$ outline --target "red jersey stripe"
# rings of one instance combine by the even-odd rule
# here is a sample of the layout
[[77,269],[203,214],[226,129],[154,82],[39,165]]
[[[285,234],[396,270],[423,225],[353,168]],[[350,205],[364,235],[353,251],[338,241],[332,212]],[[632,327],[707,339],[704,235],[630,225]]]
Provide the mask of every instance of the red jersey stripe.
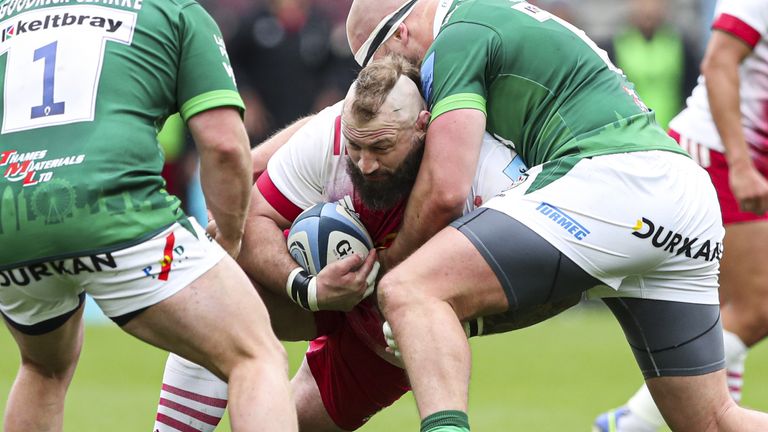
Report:
[[724,31],[742,40],[753,48],[757,45],[761,38],[760,32],[755,29],[737,17],[727,14],[721,14],[715,21],[712,26],[713,29]]
[[341,150],[342,152],[341,145],[341,116],[337,116],[335,120],[334,127],[334,140],[333,155],[341,155]]
[[256,184],[262,195],[271,206],[282,216],[289,221],[293,221],[303,210],[286,198],[274,184],[271,179],[268,171],[262,174],[258,179]]

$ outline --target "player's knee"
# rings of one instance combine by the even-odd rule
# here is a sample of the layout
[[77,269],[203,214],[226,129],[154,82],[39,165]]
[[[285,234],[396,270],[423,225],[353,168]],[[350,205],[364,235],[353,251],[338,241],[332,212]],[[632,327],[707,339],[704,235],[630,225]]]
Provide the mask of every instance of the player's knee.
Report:
[[379,306],[386,317],[387,316],[400,310],[405,307],[417,305],[421,301],[425,300],[428,294],[425,290],[409,287],[399,276],[396,268],[393,271],[385,275],[378,284],[377,291]]
[[748,332],[747,339],[754,339],[756,342],[768,336],[768,301],[762,301],[743,313],[741,319]]
[[78,356],[73,356],[65,359],[45,361],[37,361],[27,358],[22,357],[21,364],[22,368],[47,380],[58,381],[67,384],[70,382],[74,374],[77,363]]
[[260,362],[266,362],[277,368],[282,368],[288,375],[288,355],[283,345],[269,329],[269,335],[265,337],[258,349],[255,356],[250,356]]
[[257,364],[261,366],[267,366],[277,369],[283,368],[287,375],[288,367],[288,357],[285,349],[269,328],[265,328],[252,332],[241,333],[240,337],[227,344],[227,349],[217,354],[216,358],[212,359],[213,368],[208,368],[222,379],[227,380],[233,371],[239,367]]

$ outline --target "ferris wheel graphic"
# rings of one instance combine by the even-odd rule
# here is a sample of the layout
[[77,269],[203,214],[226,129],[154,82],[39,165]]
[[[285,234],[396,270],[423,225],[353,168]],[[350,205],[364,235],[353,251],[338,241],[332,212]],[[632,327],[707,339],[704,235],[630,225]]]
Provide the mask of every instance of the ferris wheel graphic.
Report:
[[74,208],[75,200],[75,192],[70,183],[63,179],[54,179],[40,185],[32,195],[32,209],[36,216],[42,218],[46,224],[54,224],[63,222],[65,218],[71,214]]

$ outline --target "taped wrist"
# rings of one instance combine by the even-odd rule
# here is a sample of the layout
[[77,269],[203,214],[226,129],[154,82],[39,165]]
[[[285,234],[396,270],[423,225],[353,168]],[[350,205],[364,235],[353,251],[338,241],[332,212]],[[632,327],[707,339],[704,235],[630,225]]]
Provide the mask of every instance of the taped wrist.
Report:
[[462,323],[466,336],[469,338],[483,335],[485,330],[484,325],[484,317],[479,317],[477,318],[463,322]]
[[310,311],[318,311],[317,296],[317,283],[316,276],[310,274],[301,267],[297,267],[289,274],[286,285],[286,291],[290,298],[297,304],[303,308]]

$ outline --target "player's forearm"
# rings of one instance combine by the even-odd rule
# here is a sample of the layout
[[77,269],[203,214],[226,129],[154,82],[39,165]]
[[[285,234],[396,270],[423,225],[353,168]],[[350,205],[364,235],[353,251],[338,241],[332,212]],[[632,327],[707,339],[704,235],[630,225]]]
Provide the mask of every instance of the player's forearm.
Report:
[[387,256],[387,270],[403,260],[435,234],[461,215],[464,207],[466,196],[459,196],[451,191],[439,191],[440,185],[434,184],[431,179],[422,179],[417,181],[411,194],[400,231],[390,247],[386,252]]
[[298,266],[289,253],[286,244],[286,240],[282,229],[271,219],[265,216],[251,215],[248,219],[242,249],[237,261],[246,273],[256,282],[270,291],[283,296],[287,296],[285,288],[289,273]]
[[231,244],[239,243],[241,239],[250,198],[251,180],[251,168],[248,137],[238,111],[230,108],[220,108],[201,113],[191,118],[188,123],[192,134],[198,147],[201,167],[201,182],[207,205],[224,240]]
[[726,157],[730,167],[741,169],[754,169],[744,136],[740,106],[740,65],[753,50],[750,46],[734,35],[721,31],[713,31],[701,67],[702,73],[705,79],[711,114],[726,151]]
[[240,151],[229,151],[224,154],[220,153],[201,160],[201,181],[208,208],[213,216],[223,237],[231,241],[237,241],[242,237],[249,199],[249,193],[251,186],[250,167],[247,147]]
[[382,264],[385,271],[404,259],[439,231],[462,214],[467,197],[471,190],[472,180],[475,174],[485,126],[485,113],[474,109],[461,109],[445,113],[434,120],[430,126],[426,139],[424,154],[416,181],[409,198],[401,228],[390,249],[386,251]]
[[705,76],[710,108],[715,123],[726,151],[726,156],[730,167],[736,167],[751,163],[748,147],[745,141],[741,121],[739,85],[740,81],[738,70],[738,64],[732,64],[714,59],[709,62],[705,62],[702,68]]

